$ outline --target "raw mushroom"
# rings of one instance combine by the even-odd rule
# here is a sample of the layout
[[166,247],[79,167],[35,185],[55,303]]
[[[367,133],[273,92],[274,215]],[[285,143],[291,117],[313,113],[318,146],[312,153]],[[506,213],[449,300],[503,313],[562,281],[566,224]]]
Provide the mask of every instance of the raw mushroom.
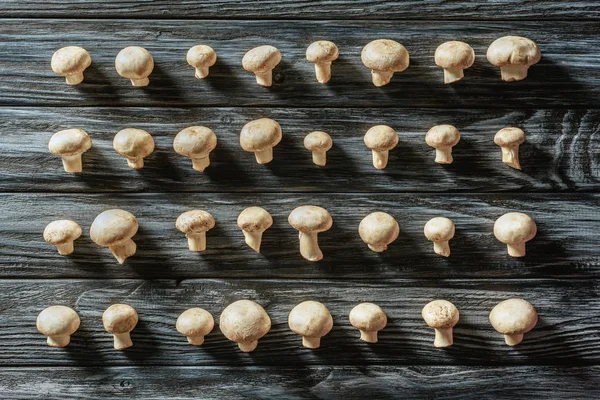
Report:
[[318,82],[323,84],[328,82],[331,78],[331,64],[338,58],[339,54],[338,48],[332,41],[314,41],[306,50],[306,57],[308,61],[315,64],[315,71]]
[[138,322],[138,315],[135,309],[128,305],[124,304],[114,304],[105,310],[102,316],[102,319],[105,330],[114,336],[114,348],[117,350],[123,350],[132,346],[133,344],[131,340],[130,333],[136,326]]
[[537,45],[534,41],[523,37],[513,36],[505,36],[494,41],[489,47],[487,51],[487,58],[490,63],[496,66],[500,67],[502,80],[507,82],[524,80],[527,77],[528,69],[531,65],[538,63],[541,58],[541,53]]
[[67,346],[70,342],[70,336],[76,332],[80,325],[80,319],[76,311],[66,306],[50,306],[42,311],[37,318],[36,325],[39,332],[47,337],[47,342],[48,346],[61,348]]
[[454,224],[450,219],[443,217],[434,217],[425,224],[424,230],[424,234],[427,239],[434,242],[434,250],[436,254],[447,257],[451,254],[449,244],[449,240],[453,238],[455,233],[455,228]]
[[206,250],[206,232],[215,226],[215,220],[211,214],[202,210],[191,210],[181,214],[176,221],[176,228],[180,231],[186,234],[188,241],[188,246],[190,251],[201,252]]
[[526,136],[523,130],[515,127],[508,127],[502,129],[495,134],[494,143],[501,147],[502,155],[502,161],[509,166],[516,169],[521,170],[519,159],[519,146],[526,140]]
[[318,261],[322,259],[323,255],[318,244],[318,233],[329,230],[332,226],[333,222],[331,216],[328,211],[323,208],[316,206],[307,205],[298,207],[291,212],[288,218],[290,225],[299,231],[300,251],[301,255],[308,261]]
[[51,68],[57,75],[64,76],[68,85],[76,85],[82,82],[84,78],[83,73],[91,64],[91,55],[84,49],[77,46],[68,46],[57,50],[53,55],[51,61]]
[[220,328],[222,332],[228,339],[237,343],[242,352],[250,352],[256,349],[258,344],[258,340],[268,333],[271,327],[271,320],[263,307],[253,301],[247,300],[238,300],[225,308],[221,314],[220,319]]
[[389,214],[382,212],[373,212],[365,217],[360,223],[359,226],[358,231],[361,238],[373,252],[382,252],[387,250],[388,245],[395,241],[399,235],[400,231],[399,223]]
[[92,144],[92,141],[90,137],[84,130],[78,129],[67,129],[55,133],[51,138],[49,142],[49,149],[52,154],[62,157],[63,166],[65,171],[75,173],[82,172],[82,154],[91,148]]
[[474,51],[470,45],[461,41],[449,41],[440,45],[435,52],[435,64],[444,69],[444,83],[447,84],[461,80],[464,76],[463,70],[467,69],[473,65],[475,58]]
[[395,72],[403,72],[409,65],[409,54],[405,47],[395,41],[387,39],[378,39],[367,44],[362,50],[361,57],[363,64],[372,71],[372,76],[373,84],[378,87],[387,85]]
[[263,208],[253,206],[255,207],[248,207],[239,214],[237,221],[238,226],[242,229],[245,239],[246,244],[258,253],[260,253],[260,249],[263,232],[272,226],[273,222],[272,216]]
[[451,302],[444,300],[434,300],[426,305],[422,311],[422,316],[426,323],[435,330],[435,334],[434,347],[441,348],[452,346],[453,342],[453,334],[452,330],[459,320],[459,311]]
[[386,167],[388,162],[389,151],[396,147],[399,141],[396,131],[390,127],[385,125],[378,125],[369,129],[364,136],[364,142],[367,147],[372,150],[373,164],[377,169],[382,169]]
[[206,78],[209,74],[209,68],[213,66],[216,62],[217,58],[216,52],[210,46],[204,45],[196,45],[189,49],[187,53],[186,59],[189,65],[195,68],[195,77],[198,79]]
[[302,343],[304,347],[315,349],[320,347],[321,338],[329,333],[333,326],[333,320],[331,315],[326,306],[319,302],[313,301],[306,301],[299,304],[292,309],[289,315],[288,321],[290,329],[295,333],[302,336]]
[[282,136],[282,131],[280,125],[274,120],[267,118],[261,118],[247,123],[241,130],[240,141],[241,146],[245,151],[254,153],[257,163],[262,164],[267,164],[273,160],[273,147],[280,143]]
[[133,86],[143,87],[149,84],[148,76],[151,74],[154,68],[154,63],[152,55],[144,48],[136,46],[131,46],[123,49],[119,52],[115,60],[115,67],[119,75],[130,80]]
[[57,220],[48,224],[45,228],[43,234],[44,240],[56,247],[60,255],[68,255],[74,253],[74,246],[73,242],[80,237],[82,233],[82,229],[76,222],[69,220]]
[[326,152],[332,148],[333,144],[332,139],[327,133],[320,131],[315,131],[308,134],[304,139],[304,145],[306,149],[312,152],[312,157],[313,163],[319,166],[326,166]]
[[258,47],[252,49],[245,54],[243,58],[242,63],[244,69],[255,74],[257,83],[262,86],[270,87],[272,84],[272,70],[280,63],[282,56],[278,49],[269,45],[266,45]]
[[154,151],[155,145],[153,138],[147,131],[141,129],[131,128],[127,128],[118,132],[115,136],[113,142],[113,146],[116,152],[123,156],[127,159],[128,166],[133,169],[141,169],[144,165],[144,158],[150,155]]
[[97,244],[104,247],[109,247],[110,251],[120,264],[123,264],[128,257],[133,256],[136,252],[136,244],[131,238],[137,233],[138,227],[138,221],[134,215],[122,209],[110,209],[99,214],[92,223],[90,230],[91,239]]
[[451,125],[438,125],[431,128],[426,135],[426,143],[431,147],[436,148],[436,153],[435,162],[442,164],[450,164],[453,162],[452,149],[460,140],[460,134],[457,128]]
[[496,331],[504,335],[506,344],[510,346],[514,346],[522,342],[524,334],[532,330],[538,322],[538,315],[536,310],[530,303],[523,299],[517,298],[513,298],[501,302],[494,307],[490,313],[489,320]]
[[199,172],[203,172],[210,164],[210,160],[209,155],[215,148],[217,144],[217,138],[214,132],[209,128],[202,126],[192,126],[184,129],[177,134],[174,140],[173,146],[175,151],[179,154],[192,160],[193,169]]
[[178,332],[186,336],[189,343],[195,346],[201,346],[204,342],[204,337],[210,333],[214,326],[214,320],[211,314],[207,311],[201,308],[190,308],[182,313],[178,318],[176,324],[176,328]]
[[511,212],[503,215],[497,219],[494,225],[494,236],[501,242],[507,244],[508,254],[513,257],[524,257],[526,254],[526,243],[535,237],[537,232],[537,227],[535,221],[527,214],[515,212]]
[[378,305],[366,302],[359,304],[352,309],[349,315],[350,323],[361,332],[360,340],[370,343],[378,343],[378,332],[386,327],[387,323],[387,315]]

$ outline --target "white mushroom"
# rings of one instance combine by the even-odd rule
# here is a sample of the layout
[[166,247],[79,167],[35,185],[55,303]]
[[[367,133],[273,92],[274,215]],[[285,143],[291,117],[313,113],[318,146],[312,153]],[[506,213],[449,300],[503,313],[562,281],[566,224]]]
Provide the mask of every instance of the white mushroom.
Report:
[[373,252],[382,252],[387,250],[388,245],[395,241],[399,235],[400,229],[398,222],[389,214],[382,212],[373,212],[365,217],[360,223],[359,226],[358,231],[361,238]]
[[191,210],[181,214],[176,221],[176,228],[180,231],[186,234],[188,241],[188,246],[190,251],[202,252],[206,250],[206,232],[215,226],[215,220],[211,214],[202,210]]
[[195,77],[198,79],[206,78],[209,74],[209,68],[213,66],[216,62],[217,58],[216,52],[210,46],[204,45],[196,45],[189,49],[187,53],[186,59],[189,65],[195,68]]
[[333,222],[331,216],[328,211],[323,208],[316,206],[307,205],[298,207],[291,212],[288,218],[289,224],[299,231],[300,251],[301,255],[308,261],[318,261],[323,258],[323,254],[318,245],[318,233],[329,230],[332,226]]
[[312,152],[313,163],[319,166],[326,166],[326,154],[328,150],[330,150],[333,145],[332,139],[327,133],[320,131],[315,131],[308,134],[304,139],[304,145],[306,149]]
[[315,349],[320,347],[321,338],[329,333],[333,326],[333,319],[326,306],[319,302],[313,301],[305,301],[294,307],[290,313],[288,319],[288,323],[291,330],[295,333],[302,336],[302,342],[304,347]]
[[389,151],[396,147],[399,141],[398,135],[394,129],[385,125],[377,125],[369,129],[364,136],[364,142],[367,147],[372,150],[373,166],[378,169],[382,169],[386,167],[388,163]]
[[434,242],[434,252],[439,255],[446,257],[449,257],[450,253],[449,240],[453,238],[455,233],[455,228],[454,224],[450,219],[442,217],[436,217],[426,222],[424,229],[424,234],[427,239]]
[[67,129],[55,133],[51,138],[49,142],[49,149],[52,154],[60,156],[62,160],[64,169],[67,172],[77,173],[82,172],[82,154],[90,149],[92,145],[92,141],[88,134],[83,130],[79,129]]
[[378,332],[385,328],[387,324],[387,315],[378,305],[371,303],[361,303],[354,307],[349,314],[349,318],[352,325],[359,330],[361,334],[360,339],[369,343],[378,343]]
[[79,238],[82,233],[82,229],[76,222],[69,220],[57,220],[48,224],[44,230],[43,235],[45,241],[57,247],[57,249],[60,255],[68,255],[74,253],[74,246],[73,242]]
[[138,221],[134,215],[124,210],[118,209],[112,209],[103,212],[96,217],[91,226],[90,231],[91,239],[97,244],[104,247],[109,247],[110,251],[120,264],[123,264],[127,258],[134,255],[137,247],[135,243],[131,238],[138,232]]
[[128,305],[124,304],[113,304],[102,314],[102,319],[105,330],[109,333],[113,335],[114,341],[114,348],[117,350],[123,350],[132,346],[133,344],[129,333],[134,329],[138,322],[138,315],[135,309]]
[[263,232],[272,226],[273,222],[272,216],[264,209],[260,207],[248,207],[239,214],[237,221],[238,226],[242,229],[245,239],[246,244],[258,253],[260,253],[260,247],[261,245]]
[[507,245],[508,254],[513,257],[524,257],[526,254],[526,243],[535,237],[537,232],[537,227],[535,221],[527,214],[515,212],[511,212],[503,215],[497,219],[494,225],[494,235],[499,241]]
[[451,302],[444,300],[434,300],[426,305],[422,311],[422,317],[429,326],[435,330],[435,335],[434,346],[438,348],[448,347],[453,345],[453,327],[459,322],[459,311]]
[[68,46],[58,50],[53,54],[51,62],[51,68],[57,75],[64,76],[68,85],[76,85],[82,82],[84,78],[83,73],[91,64],[91,55],[84,49],[77,46]]
[[459,41],[450,41],[442,44],[435,50],[435,64],[444,69],[444,84],[452,83],[461,80],[464,76],[463,70],[467,69],[473,65],[475,58],[474,51],[471,46],[466,43]]
[[487,58],[490,63],[501,68],[501,72],[502,80],[507,82],[524,80],[527,76],[528,70],[530,66],[538,63],[541,58],[541,53],[537,45],[534,41],[523,37],[513,36],[505,36],[494,41],[489,47],[487,51]]
[[256,76],[256,80],[259,85],[268,87],[272,85],[272,71],[280,62],[282,58],[281,54],[278,49],[272,46],[267,45],[258,47],[252,49],[245,54],[243,58],[242,63],[244,69],[255,74]]
[[489,319],[495,330],[504,335],[506,344],[510,346],[514,346],[522,342],[524,334],[532,330],[538,322],[538,315],[536,310],[530,303],[523,299],[517,298],[513,298],[501,302],[494,307],[490,313]]
[[176,322],[176,328],[178,332],[186,336],[189,343],[195,346],[201,346],[204,342],[204,337],[210,333],[214,326],[214,320],[211,314],[207,311],[201,308],[190,308],[182,313],[178,318]]
[[374,85],[380,87],[388,84],[395,72],[403,72],[409,65],[409,54],[405,47],[395,41],[387,39],[378,39],[367,44],[362,50],[361,57],[363,64],[372,71],[372,79]]
[[192,160],[193,169],[199,172],[203,172],[210,164],[210,160],[209,155],[215,148],[217,144],[217,138],[214,132],[209,128],[202,126],[192,126],[184,129],[177,134],[174,140],[173,146],[175,151],[179,154]]
[[255,350],[258,344],[258,340],[267,334],[271,327],[271,321],[265,309],[258,304],[249,300],[238,300],[225,308],[221,314],[220,319],[220,328],[222,332],[228,339],[237,343],[242,352],[251,352]]
[[136,46],[131,46],[123,49],[119,52],[115,60],[115,67],[119,75],[130,80],[133,86],[141,87],[149,85],[149,81],[148,77],[152,72],[154,68],[154,61],[152,55],[144,48]]
[[50,306],[42,311],[37,318],[36,325],[39,332],[47,337],[47,342],[48,346],[61,348],[67,346],[70,342],[70,336],[76,332],[80,325],[80,319],[77,313],[71,308],[64,306]]
[[524,142],[526,137],[524,131],[515,127],[508,127],[502,129],[495,134],[494,143],[501,147],[502,157],[502,161],[510,167],[520,170],[521,168],[519,158],[519,146]]
[[280,143],[282,136],[281,126],[274,120],[267,118],[262,118],[248,122],[242,129],[240,136],[240,145],[245,151],[254,153],[257,163],[262,164],[267,164],[273,160],[273,147]]
[[438,125],[431,128],[426,135],[426,143],[430,146],[436,149],[436,153],[435,162],[441,164],[450,164],[453,162],[452,149],[460,140],[460,134],[457,128],[451,125]]
[[312,43],[306,50],[306,57],[308,61],[315,64],[315,71],[318,82],[323,84],[328,82],[331,78],[331,64],[338,58],[339,54],[338,48],[333,42],[321,40]]
[[141,169],[144,165],[144,159],[154,152],[155,145],[154,140],[150,134],[145,130],[134,128],[127,128],[118,132],[113,139],[113,147],[115,151],[126,158],[129,168],[136,169]]

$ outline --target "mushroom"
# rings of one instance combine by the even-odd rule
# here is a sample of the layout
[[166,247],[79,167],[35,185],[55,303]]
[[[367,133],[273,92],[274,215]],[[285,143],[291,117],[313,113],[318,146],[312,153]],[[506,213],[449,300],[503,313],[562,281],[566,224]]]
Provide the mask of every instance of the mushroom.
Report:
[[291,330],[295,333],[302,336],[302,343],[304,347],[315,349],[320,347],[321,338],[329,333],[333,326],[333,320],[331,315],[326,306],[320,302],[312,301],[305,301],[295,306],[291,311],[288,318],[288,323]]
[[258,253],[260,253],[260,249],[263,232],[272,226],[273,220],[269,212],[262,208],[253,206],[254,207],[248,207],[239,214],[237,221],[238,226],[242,229],[245,239],[246,244]]
[[332,226],[333,222],[331,216],[327,210],[317,206],[306,205],[295,208],[290,214],[288,218],[290,225],[299,231],[300,251],[301,255],[308,261],[318,261],[322,259],[323,255],[319,247],[317,237],[318,233],[329,230]]
[[154,151],[155,145],[153,138],[147,131],[141,129],[131,128],[127,128],[118,132],[114,137],[113,144],[115,151],[126,158],[128,166],[133,169],[141,169],[144,165],[144,158],[150,155]]
[[435,162],[442,164],[450,164],[453,162],[452,149],[460,140],[460,134],[457,128],[451,125],[438,125],[431,128],[426,135],[426,143],[431,147],[436,148],[436,153]]
[[206,250],[206,232],[215,227],[215,220],[211,214],[202,210],[191,210],[181,214],[176,221],[176,228],[180,231],[186,234],[188,241],[188,246],[190,251],[201,252]]
[[405,47],[395,41],[387,39],[378,39],[367,44],[362,50],[361,57],[363,64],[372,71],[372,76],[373,84],[378,87],[387,85],[395,72],[403,72],[409,65],[409,54]]
[[389,214],[382,212],[373,212],[365,217],[360,223],[359,226],[358,231],[361,238],[373,252],[382,252],[387,250],[387,246],[396,240],[400,232],[400,228],[398,222]]
[[331,137],[327,133],[320,131],[315,131],[308,134],[304,139],[304,145],[306,149],[312,152],[313,163],[319,166],[326,166],[326,152],[331,149],[333,143]]
[[209,74],[209,68],[213,66],[216,62],[217,58],[216,52],[210,46],[204,45],[196,45],[189,49],[187,53],[186,59],[189,65],[195,68],[195,77],[199,79],[206,78]]
[[494,236],[501,242],[507,244],[508,254],[513,257],[524,257],[526,254],[526,243],[535,237],[537,232],[537,227],[535,221],[527,214],[515,212],[511,212],[503,215],[497,219],[494,225]]
[[536,310],[530,303],[523,299],[519,298],[512,298],[501,302],[494,307],[490,313],[489,318],[490,322],[496,331],[504,335],[506,344],[510,346],[515,346],[522,342],[524,334],[530,331],[536,326],[538,319],[538,315]]
[[464,76],[463,70],[467,69],[473,65],[475,58],[474,51],[471,46],[464,42],[460,41],[449,41],[440,45],[435,52],[435,64],[444,69],[444,83],[447,84],[461,80]]
[[338,48],[333,42],[321,40],[313,42],[306,50],[306,57],[308,61],[315,64],[315,71],[318,82],[324,84],[328,82],[331,78],[331,64],[338,58],[339,54]]
[[242,63],[244,69],[255,74],[257,83],[262,86],[270,87],[272,84],[272,70],[280,63],[282,56],[278,49],[269,45],[264,45],[252,49],[245,54],[243,58]]
[[148,76],[151,74],[154,68],[154,63],[152,55],[144,48],[136,46],[131,46],[123,49],[119,52],[115,60],[115,67],[119,75],[130,80],[133,86],[143,87],[149,84]]
[[114,348],[117,350],[123,350],[132,346],[133,344],[131,340],[130,333],[136,326],[138,322],[138,315],[135,309],[128,305],[124,304],[114,304],[105,310],[102,316],[102,319],[105,330],[114,336]]
[[439,255],[447,257],[451,254],[449,244],[449,240],[453,238],[455,233],[455,225],[450,219],[443,217],[436,217],[429,220],[425,225],[424,230],[424,234],[427,239],[434,242],[434,252]]
[[45,228],[43,234],[44,240],[56,247],[60,255],[68,255],[74,253],[74,246],[73,242],[80,237],[82,233],[82,229],[76,222],[69,220],[57,220],[48,224]]
[[90,137],[84,130],[78,129],[67,129],[55,133],[51,138],[49,142],[49,149],[52,154],[60,156],[62,159],[64,170],[73,173],[82,172],[82,154],[91,148],[92,144],[92,141]]
[[523,37],[513,36],[505,36],[494,41],[489,47],[487,51],[487,58],[489,62],[495,66],[500,67],[502,80],[507,82],[524,80],[527,77],[528,69],[531,65],[538,63],[541,58],[541,53],[537,45],[534,41]]
[[373,164],[378,170],[387,167],[389,151],[396,147],[399,141],[396,131],[390,127],[385,125],[377,125],[369,129],[364,136],[364,142],[366,146],[372,150]]
[[495,134],[494,143],[501,147],[502,153],[502,161],[509,166],[516,169],[521,170],[519,159],[519,147],[525,140],[526,136],[523,130],[515,127],[508,127],[502,129]]
[[459,311],[451,302],[444,300],[434,300],[426,305],[422,310],[422,316],[426,323],[435,330],[435,335],[434,346],[440,348],[452,346],[453,342],[453,327],[459,322]]
[[84,78],[83,73],[91,64],[91,56],[85,49],[77,46],[68,46],[57,50],[53,55],[51,61],[51,68],[57,75],[64,76],[68,85],[76,85],[82,82]]
[[177,134],[174,140],[173,146],[175,151],[179,154],[192,160],[193,169],[199,172],[203,172],[205,168],[210,165],[210,161],[209,154],[213,151],[217,144],[217,138],[214,132],[209,128],[202,126],[192,126],[184,129]]
[[387,315],[378,305],[366,302],[356,305],[351,311],[349,315],[350,323],[361,332],[360,340],[370,343],[378,343],[378,332],[386,327],[387,323]]
[[176,328],[178,332],[186,336],[189,343],[195,346],[201,346],[204,342],[204,337],[210,333],[214,326],[214,320],[211,314],[207,311],[201,308],[190,308],[182,313],[178,318],[176,324]]
[[228,339],[237,343],[242,352],[250,352],[256,349],[258,344],[258,340],[268,333],[271,327],[271,320],[263,307],[253,301],[247,300],[238,300],[225,308],[221,314],[220,319],[220,328],[222,332]]
[[61,348],[67,346],[70,342],[70,336],[76,332],[80,325],[80,319],[76,311],[66,306],[50,306],[42,311],[37,318],[36,325],[39,332],[47,337],[47,342],[48,346]]
[[261,118],[247,123],[241,130],[240,141],[241,146],[245,151],[254,153],[257,163],[264,164],[271,162],[273,158],[273,148],[282,140],[282,131],[280,125],[274,120],[267,118]]
[[133,256],[136,252],[136,245],[131,238],[137,233],[138,227],[138,221],[134,215],[122,209],[110,209],[99,214],[92,223],[90,230],[91,239],[97,244],[104,247],[109,247],[110,251],[120,264],[123,264],[128,257]]

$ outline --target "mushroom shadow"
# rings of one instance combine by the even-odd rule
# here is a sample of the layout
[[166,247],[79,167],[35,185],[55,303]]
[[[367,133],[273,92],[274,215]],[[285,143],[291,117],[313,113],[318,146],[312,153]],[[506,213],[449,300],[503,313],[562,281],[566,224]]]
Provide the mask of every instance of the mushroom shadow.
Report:
[[[124,265],[132,269],[144,279],[152,277],[160,277],[169,276],[174,278],[177,275],[174,270],[174,259],[172,254],[163,253],[164,244],[164,240],[155,238],[149,230],[140,224],[137,232],[133,239],[137,246],[136,253],[125,261]],[[151,264],[146,260],[152,259]]]
[[134,329],[130,333],[133,346],[129,348],[119,351],[122,355],[130,361],[134,361],[143,364],[150,359],[160,359],[165,352],[159,347],[159,342],[145,320],[143,315],[140,315],[138,322]]
[[168,185],[175,185],[178,183],[183,182],[185,175],[172,162],[167,152],[159,149],[144,160],[144,167],[134,171],[141,177],[157,188],[165,189],[165,180]]
[[242,81],[237,75],[240,69],[244,72],[246,72],[241,66],[238,68],[234,68],[230,65],[226,63],[223,59],[218,57],[216,63],[210,68],[208,77],[198,80],[199,81],[207,86],[207,89],[211,89],[221,91],[228,91],[232,88],[239,88],[244,86]]
[[105,155],[103,149],[93,145],[87,152],[82,155],[83,166],[82,173],[72,174],[72,176],[88,188],[92,188],[96,191],[100,190],[117,191],[132,191],[131,183],[123,182],[119,179],[113,179],[115,175],[111,167],[115,161]]
[[149,85],[132,89],[140,89],[155,101],[161,104],[167,104],[171,105],[178,104],[189,104],[189,96],[186,96],[177,84],[176,80],[168,74],[166,69],[160,64],[155,64],[153,71],[149,77],[150,81]]
[[111,77],[106,75],[104,67],[100,67],[97,63],[93,62],[84,72],[84,79],[81,84],[73,86],[78,92],[89,98],[90,101],[94,101],[101,97],[110,100],[112,105],[119,104],[119,97],[118,92],[111,82]]

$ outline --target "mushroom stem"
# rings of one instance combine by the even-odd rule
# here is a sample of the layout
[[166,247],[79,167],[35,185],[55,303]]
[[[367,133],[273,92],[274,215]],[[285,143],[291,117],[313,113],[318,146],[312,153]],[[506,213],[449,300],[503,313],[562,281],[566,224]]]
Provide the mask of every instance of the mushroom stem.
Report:
[[303,336],[302,342],[304,347],[314,349],[319,348],[321,339],[320,337],[309,337]]
[[147,78],[137,79],[131,79],[131,82],[133,86],[140,87],[147,86],[149,83],[149,78],[145,77]]
[[77,73],[75,74],[66,76],[66,83],[69,85],[76,85],[82,82],[84,78],[83,73]]
[[326,151],[316,150],[315,149],[312,153],[312,157],[313,163],[319,166],[325,166],[326,164]]
[[67,243],[55,245],[60,255],[68,255],[73,253],[74,251],[74,243],[72,242],[67,242]]
[[502,80],[507,82],[523,80],[527,77],[528,70],[529,66],[525,65],[509,65],[501,67],[501,74]]
[[209,67],[199,67],[195,68],[195,76],[197,79],[201,79],[207,77],[209,74]]
[[137,158],[127,158],[127,161],[129,168],[135,169],[139,169],[143,168],[144,164],[144,159],[141,157]]
[[378,169],[384,169],[387,165],[388,161],[389,151],[385,150],[382,151],[372,150],[373,161],[373,165]]
[[203,172],[207,166],[208,167],[210,164],[210,160],[208,156],[207,157],[199,158],[193,158],[192,161],[193,169],[199,172]]
[[317,237],[318,237],[316,232],[305,232],[299,231],[300,248],[300,252],[302,256],[306,259],[310,261],[317,261],[322,260],[323,256],[322,252],[319,247]]
[[390,81],[394,73],[389,71],[382,71],[372,70],[372,80],[374,85],[378,87],[380,87],[388,84]]
[[513,146],[509,147],[505,146],[506,147],[501,147],[502,155],[502,161],[506,164],[516,169],[521,170],[519,159],[519,146]]
[[186,234],[188,241],[189,250],[197,252],[206,251],[206,232],[200,232],[198,233],[190,233]]
[[504,336],[506,344],[510,346],[513,346],[517,345],[522,342],[524,334],[512,334],[514,335],[505,334]]
[[255,157],[257,161],[257,163],[261,164],[265,164],[271,162],[273,159],[273,149],[274,148],[270,147],[267,149],[255,152]]
[[260,253],[260,249],[262,238],[262,232],[250,232],[243,230],[243,232],[245,239],[246,244],[258,253]]
[[70,342],[70,336],[68,335],[57,335],[55,336],[48,336],[47,339],[47,344],[52,347],[60,347],[58,348],[66,347]]
[[117,350],[122,350],[131,347],[133,344],[130,337],[130,333],[128,332],[124,332],[126,333],[117,333],[113,334],[114,338],[114,348]]
[[368,246],[372,251],[377,252],[384,252],[386,249],[387,251],[387,245],[380,245],[368,244]]
[[82,158],[81,154],[75,154],[77,155],[67,156],[61,156],[63,164],[64,170],[67,172],[75,173],[82,172]]
[[135,254],[136,250],[136,243],[129,239],[121,244],[114,246],[109,246],[109,248],[114,257],[118,260],[119,264],[123,264],[127,258]]
[[448,347],[453,344],[453,333],[452,328],[435,328],[435,333],[434,346],[438,348]]
[[464,72],[462,68],[447,68],[449,69],[444,69],[444,83],[447,84],[455,82],[461,80],[464,76]]
[[187,339],[190,344],[195,346],[199,346],[203,344],[204,342],[204,336],[188,336]]
[[239,342],[238,345],[241,351],[244,352],[251,352],[256,349],[256,348],[258,344],[258,340],[253,340],[255,341],[245,342]]
[[272,86],[272,70],[269,70],[265,72],[256,72],[255,74],[257,83],[262,86],[268,87]]
[[437,242],[434,242],[434,252],[439,255],[446,257],[450,256],[450,252],[449,241],[441,241]]
[[318,82],[323,84],[328,82],[331,78],[331,66],[332,62],[322,62],[318,63],[315,63],[315,69],[316,75]]
[[526,244],[524,243],[521,243],[517,244],[507,244],[508,254],[513,257],[524,257],[526,254]]
[[450,148],[444,148],[440,149],[436,149],[436,153],[435,162],[441,164],[451,164],[453,161],[452,153],[452,149]]
[[378,341],[378,332],[376,331],[366,331],[360,330],[361,334],[360,339],[366,342],[371,343],[377,343]]

